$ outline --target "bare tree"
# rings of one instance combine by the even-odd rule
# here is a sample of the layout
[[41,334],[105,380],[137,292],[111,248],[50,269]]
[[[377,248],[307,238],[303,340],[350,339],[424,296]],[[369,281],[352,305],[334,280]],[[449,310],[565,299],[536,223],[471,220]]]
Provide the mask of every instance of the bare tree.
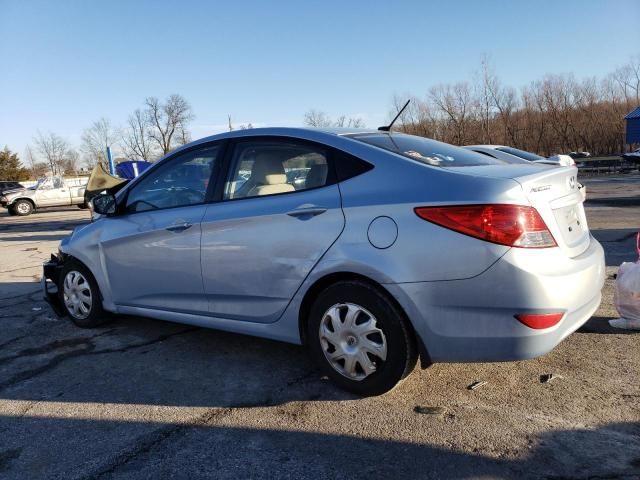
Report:
[[50,166],[45,162],[36,162],[32,168],[31,170],[32,174],[33,177],[37,179],[38,178],[45,176],[50,172]]
[[174,148],[180,135],[175,136],[177,132],[182,132],[182,139],[188,137],[187,129],[188,123],[194,118],[190,104],[181,96],[177,94],[173,94],[168,97],[165,103],[161,103],[156,97],[149,97],[145,100],[146,108],[146,116],[149,128],[149,138],[156,143],[164,156]]
[[325,112],[319,111],[315,109],[312,109],[305,113],[304,117],[304,121],[305,125],[312,127],[321,128],[326,127],[330,127],[334,124]]
[[362,118],[344,115],[339,116],[334,122],[326,113],[315,109],[311,109],[304,114],[304,124],[311,127],[322,128],[336,127],[341,128],[363,128],[365,124]]
[[102,118],[92,123],[90,127],[83,131],[81,149],[85,156],[85,160],[88,166],[92,168],[99,162],[107,162],[106,148],[114,145],[120,135],[118,129],[113,127],[108,119]]
[[180,125],[177,130],[176,135],[176,143],[181,146],[190,143],[192,140],[190,132],[182,125]]
[[69,148],[65,153],[65,155],[61,163],[61,173],[70,174],[74,174],[79,169],[80,157],[79,153],[73,148]]
[[67,141],[54,133],[50,132],[45,135],[38,131],[38,135],[34,138],[34,142],[40,154],[45,158],[49,165],[50,170],[53,175],[57,175],[62,173],[62,165],[69,147],[69,145]]
[[358,117],[349,117],[345,115],[340,115],[333,124],[337,127],[356,128],[364,128],[365,124],[362,118]]
[[[599,154],[616,154],[623,150],[624,116],[640,103],[637,92],[640,88],[640,54],[598,82],[597,78],[588,78],[579,82],[570,75],[547,75],[519,91],[500,82],[487,58],[483,58],[479,70],[474,74],[473,89],[465,82],[433,86],[425,98],[412,97],[412,102],[402,116],[396,129],[452,143],[462,144],[483,143],[504,144],[546,155],[584,149]],[[393,98],[391,113],[393,116],[406,100],[405,96]]]
[[629,63],[615,70],[611,75],[611,77],[618,87],[624,98],[625,102],[635,101],[636,105],[640,103],[640,53],[639,55],[631,57]]
[[472,101],[470,88],[468,82],[460,82],[453,85],[440,85],[433,87],[429,90],[429,98],[440,111],[445,125],[450,132],[445,134],[445,141],[459,145],[463,145],[466,140],[466,132],[468,125],[470,109]]
[[31,147],[28,143],[25,148],[24,155],[25,160],[26,164],[33,174],[34,169],[37,162],[36,157],[35,157]]
[[400,117],[394,129],[407,133],[433,138],[438,138],[437,125],[437,121],[434,110],[429,102],[422,100],[415,96],[406,95],[393,97],[391,109],[388,116],[389,122],[393,119],[403,107],[408,99],[411,101]]
[[122,134],[122,142],[123,152],[126,157],[147,161],[153,160],[156,156],[152,145],[150,141],[149,127],[146,116],[140,109],[136,109],[133,114],[129,116],[127,126]]

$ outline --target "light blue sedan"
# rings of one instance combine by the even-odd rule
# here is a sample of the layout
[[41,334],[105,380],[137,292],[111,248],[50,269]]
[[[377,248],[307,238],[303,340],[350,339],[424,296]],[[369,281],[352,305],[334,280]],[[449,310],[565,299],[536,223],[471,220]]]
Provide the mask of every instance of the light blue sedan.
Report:
[[[229,132],[196,141],[171,153],[115,194],[102,194],[93,200],[99,218],[62,241],[58,253],[44,267],[43,287],[49,300],[80,327],[94,327],[108,319],[107,312],[145,316],[306,345],[326,374],[341,387],[366,396],[388,391],[411,372],[419,356],[423,367],[435,362],[472,362],[521,360],[545,354],[589,319],[600,303],[605,271],[603,249],[589,233],[574,167],[513,164],[428,139],[386,131],[271,128]],[[305,172],[293,182],[285,172]]]

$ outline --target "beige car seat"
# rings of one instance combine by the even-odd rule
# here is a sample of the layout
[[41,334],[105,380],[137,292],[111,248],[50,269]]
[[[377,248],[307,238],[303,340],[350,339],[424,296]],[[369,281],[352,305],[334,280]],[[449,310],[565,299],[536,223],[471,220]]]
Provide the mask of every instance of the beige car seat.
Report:
[[282,193],[296,191],[292,184],[287,183],[287,178],[281,160],[270,152],[259,152],[254,163],[250,180],[254,185],[249,191],[246,196],[258,196]]

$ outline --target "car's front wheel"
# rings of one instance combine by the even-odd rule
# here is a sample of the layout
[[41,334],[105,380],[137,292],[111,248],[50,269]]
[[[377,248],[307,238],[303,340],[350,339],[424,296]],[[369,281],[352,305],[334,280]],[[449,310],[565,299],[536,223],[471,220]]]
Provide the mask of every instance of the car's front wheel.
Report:
[[17,215],[21,216],[25,216],[29,215],[33,212],[34,208],[32,203],[28,200],[17,200],[12,206]]
[[91,328],[96,327],[108,320],[108,313],[103,310],[101,300],[100,293],[95,279],[89,270],[83,265],[76,261],[70,261],[63,267],[59,289],[60,299],[63,306],[70,319],[78,326],[84,328]]
[[307,341],[314,358],[329,378],[343,389],[365,396],[382,394],[390,390],[413,370],[417,359],[416,342],[402,312],[377,288],[363,281],[343,281],[331,285],[318,295],[311,309],[307,332]]

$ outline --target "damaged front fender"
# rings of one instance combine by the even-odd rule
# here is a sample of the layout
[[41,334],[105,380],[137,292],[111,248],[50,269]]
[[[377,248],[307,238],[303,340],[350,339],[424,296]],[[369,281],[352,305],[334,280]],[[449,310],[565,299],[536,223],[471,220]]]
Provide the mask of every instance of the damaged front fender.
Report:
[[59,317],[64,317],[66,313],[63,307],[60,293],[62,272],[64,267],[65,260],[65,256],[61,254],[56,255],[52,253],[51,259],[43,264],[43,273],[41,281],[41,286],[44,300],[50,305],[55,314]]

